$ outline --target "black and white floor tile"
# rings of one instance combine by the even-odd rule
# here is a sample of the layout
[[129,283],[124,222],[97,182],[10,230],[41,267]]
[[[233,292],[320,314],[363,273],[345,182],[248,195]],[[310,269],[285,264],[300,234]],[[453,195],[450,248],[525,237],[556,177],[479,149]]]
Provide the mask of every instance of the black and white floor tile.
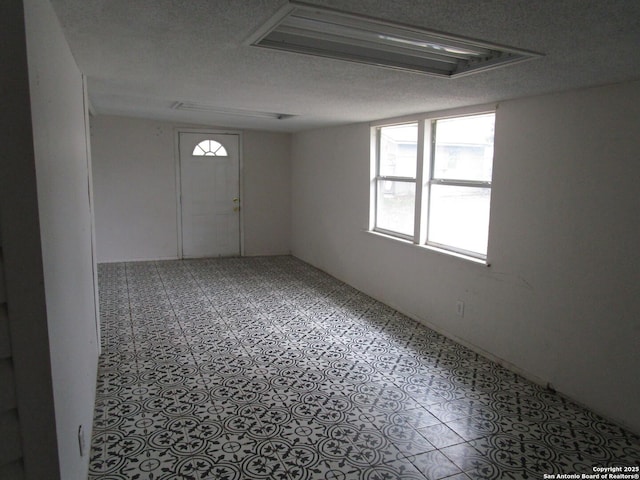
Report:
[[352,288],[292,257],[251,258],[109,264],[100,265],[99,278],[103,352],[100,361],[89,479],[96,480],[331,480],[542,479],[545,474],[591,473],[594,466],[640,466],[640,438],[507,371]]

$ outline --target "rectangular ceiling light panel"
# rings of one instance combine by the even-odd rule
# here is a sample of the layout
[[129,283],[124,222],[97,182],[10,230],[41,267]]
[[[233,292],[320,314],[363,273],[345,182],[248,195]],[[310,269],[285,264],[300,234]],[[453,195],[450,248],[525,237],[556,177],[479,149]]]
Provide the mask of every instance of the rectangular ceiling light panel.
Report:
[[455,77],[533,58],[540,54],[408,26],[296,2],[289,2],[248,40],[251,45],[386,67],[446,77]]

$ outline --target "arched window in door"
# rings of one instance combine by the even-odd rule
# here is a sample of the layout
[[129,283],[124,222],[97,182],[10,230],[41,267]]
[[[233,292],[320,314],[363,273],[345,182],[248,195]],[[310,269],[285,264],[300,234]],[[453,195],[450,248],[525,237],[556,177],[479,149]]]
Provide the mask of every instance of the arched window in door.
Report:
[[204,140],[199,143],[194,149],[192,155],[195,156],[213,156],[224,157],[228,156],[228,154],[224,146],[223,146],[218,142],[214,140]]

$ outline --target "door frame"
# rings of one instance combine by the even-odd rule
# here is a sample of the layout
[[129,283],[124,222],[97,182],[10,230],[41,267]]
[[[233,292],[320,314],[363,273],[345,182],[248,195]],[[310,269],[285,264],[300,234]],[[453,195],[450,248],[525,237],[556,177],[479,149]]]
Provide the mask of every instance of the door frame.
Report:
[[244,256],[244,212],[243,201],[244,197],[243,176],[243,132],[239,130],[233,130],[218,128],[198,128],[174,127],[174,154],[175,162],[176,216],[177,244],[177,259],[183,259],[182,200],[181,168],[180,149],[180,133],[191,133],[209,135],[237,135],[238,141],[239,186],[240,204],[239,220],[240,244],[240,256]]

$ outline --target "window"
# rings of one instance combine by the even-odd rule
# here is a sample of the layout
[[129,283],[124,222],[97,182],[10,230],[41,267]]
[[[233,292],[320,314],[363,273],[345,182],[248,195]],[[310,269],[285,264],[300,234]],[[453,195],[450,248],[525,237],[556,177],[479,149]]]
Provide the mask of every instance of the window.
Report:
[[373,230],[378,232],[471,257],[486,260],[489,223],[495,113],[484,113],[448,118],[426,119],[416,123],[376,127],[376,141]]
[[214,140],[204,140],[199,143],[194,149],[192,153],[193,156],[215,156],[224,157],[228,156],[226,149],[218,142]]
[[417,123],[384,127],[379,129],[378,142],[379,159],[377,163],[376,182],[376,228],[382,231],[391,232],[407,237],[413,237],[414,229],[417,159],[417,140],[418,128]]

